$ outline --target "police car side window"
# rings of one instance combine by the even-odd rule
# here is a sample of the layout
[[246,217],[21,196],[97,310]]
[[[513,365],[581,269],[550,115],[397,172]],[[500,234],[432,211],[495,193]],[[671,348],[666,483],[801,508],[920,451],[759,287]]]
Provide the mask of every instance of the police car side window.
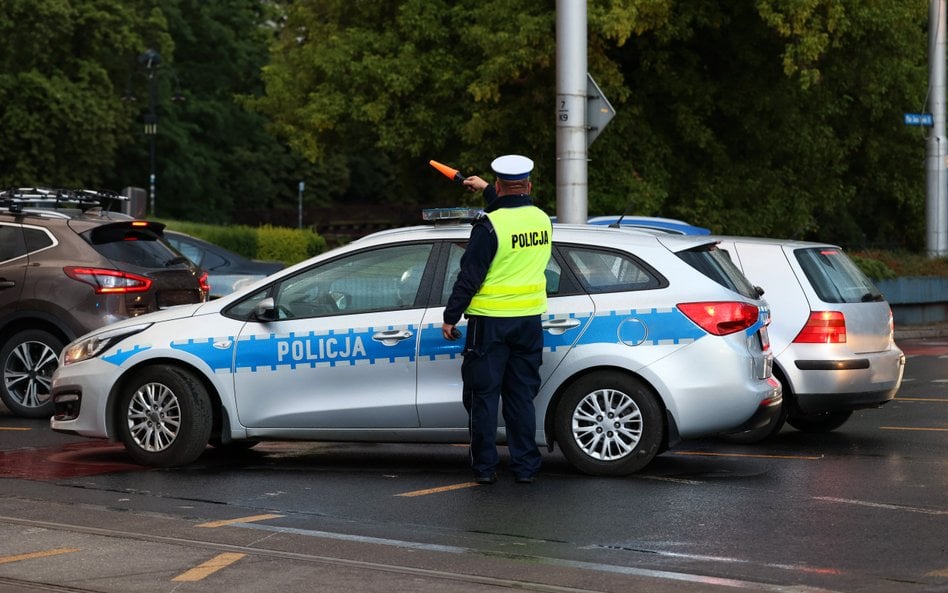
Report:
[[302,272],[282,281],[273,295],[279,319],[293,319],[400,309],[414,306],[421,283],[422,276],[432,250],[432,244],[410,244],[371,250],[349,255]]
[[591,292],[610,292],[651,289],[661,287],[662,281],[650,268],[627,254],[613,251],[569,247],[564,249],[570,266],[579,278],[586,289]]
[[562,273],[559,263],[552,257],[551,257],[545,270],[546,284],[546,291],[548,296],[556,296],[560,293],[560,288]]
[[466,248],[466,242],[462,243],[452,243],[449,247],[449,252],[444,284],[442,290],[440,305],[445,306],[451,294],[460,269],[460,260]]
[[[439,304],[443,306],[446,306],[453,289],[454,284],[457,279],[460,268],[460,260],[465,250],[466,246],[466,242],[459,242],[450,244],[444,284],[442,288],[441,298]],[[548,296],[559,296],[562,272],[558,262],[552,256],[547,265],[545,272],[547,286],[546,291]]]

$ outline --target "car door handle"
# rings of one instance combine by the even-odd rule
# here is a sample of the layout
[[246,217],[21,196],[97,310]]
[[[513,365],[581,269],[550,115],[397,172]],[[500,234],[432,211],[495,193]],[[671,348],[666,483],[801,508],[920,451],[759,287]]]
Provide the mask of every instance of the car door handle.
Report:
[[560,335],[571,329],[577,327],[581,324],[580,320],[573,318],[568,318],[564,319],[555,319],[543,322],[542,324],[542,328],[554,335]]
[[7,288],[11,288],[15,286],[17,284],[13,281],[4,280],[0,280],[0,289]]
[[413,337],[413,332],[406,330],[390,330],[386,331],[380,331],[372,335],[372,339],[387,346],[393,346],[402,341]]

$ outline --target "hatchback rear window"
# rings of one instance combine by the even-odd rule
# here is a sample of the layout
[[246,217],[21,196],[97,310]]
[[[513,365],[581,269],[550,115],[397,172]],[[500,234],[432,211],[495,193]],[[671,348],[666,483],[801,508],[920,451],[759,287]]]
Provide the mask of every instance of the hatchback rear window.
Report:
[[124,263],[139,267],[156,269],[187,262],[156,233],[148,228],[138,228],[123,224],[121,225],[110,225],[99,227],[83,235],[96,251],[111,261]]
[[848,256],[836,248],[819,247],[794,250],[794,254],[810,283],[821,300],[828,303],[849,303],[879,301],[884,299],[882,294]]
[[733,262],[728,254],[713,244],[706,244],[688,250],[677,253],[678,257],[707,277],[721,285],[748,298],[756,299],[760,296],[756,287],[750,282]]

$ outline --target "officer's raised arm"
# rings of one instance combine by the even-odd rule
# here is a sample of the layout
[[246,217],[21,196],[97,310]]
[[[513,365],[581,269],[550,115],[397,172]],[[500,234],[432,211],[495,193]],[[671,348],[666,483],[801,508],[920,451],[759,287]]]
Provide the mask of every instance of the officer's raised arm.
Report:
[[465,178],[462,184],[469,189],[468,190],[472,192],[476,192],[484,190],[489,184],[484,180],[478,176],[470,176]]

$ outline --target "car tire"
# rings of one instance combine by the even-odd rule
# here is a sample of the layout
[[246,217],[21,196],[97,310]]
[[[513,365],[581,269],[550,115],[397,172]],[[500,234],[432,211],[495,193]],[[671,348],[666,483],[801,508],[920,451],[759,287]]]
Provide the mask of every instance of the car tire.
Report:
[[658,453],[664,434],[663,414],[656,395],[641,381],[619,372],[596,372],[578,380],[565,391],[557,406],[554,421],[554,434],[565,456],[578,470],[591,475],[614,476],[634,473],[649,464]]
[[49,417],[53,415],[53,403],[51,397],[51,388],[52,376],[58,365],[58,358],[64,346],[62,340],[47,331],[34,329],[21,331],[10,337],[0,349],[0,364],[2,364],[2,382],[0,382],[0,398],[12,414],[32,418]]
[[798,430],[807,433],[824,433],[832,431],[843,425],[851,416],[853,412],[850,410],[845,410],[812,415],[790,415],[787,421],[789,425]]
[[189,464],[198,458],[208,445],[212,427],[212,409],[209,395],[204,385],[189,372],[169,366],[155,366],[144,369],[124,384],[119,403],[118,433],[128,452],[135,461],[144,465],[160,467],[169,467]]
[[732,433],[723,433],[717,436],[723,441],[734,444],[756,444],[764,441],[779,433],[786,421],[788,416],[786,405],[781,404],[781,411],[766,425],[758,428]]

